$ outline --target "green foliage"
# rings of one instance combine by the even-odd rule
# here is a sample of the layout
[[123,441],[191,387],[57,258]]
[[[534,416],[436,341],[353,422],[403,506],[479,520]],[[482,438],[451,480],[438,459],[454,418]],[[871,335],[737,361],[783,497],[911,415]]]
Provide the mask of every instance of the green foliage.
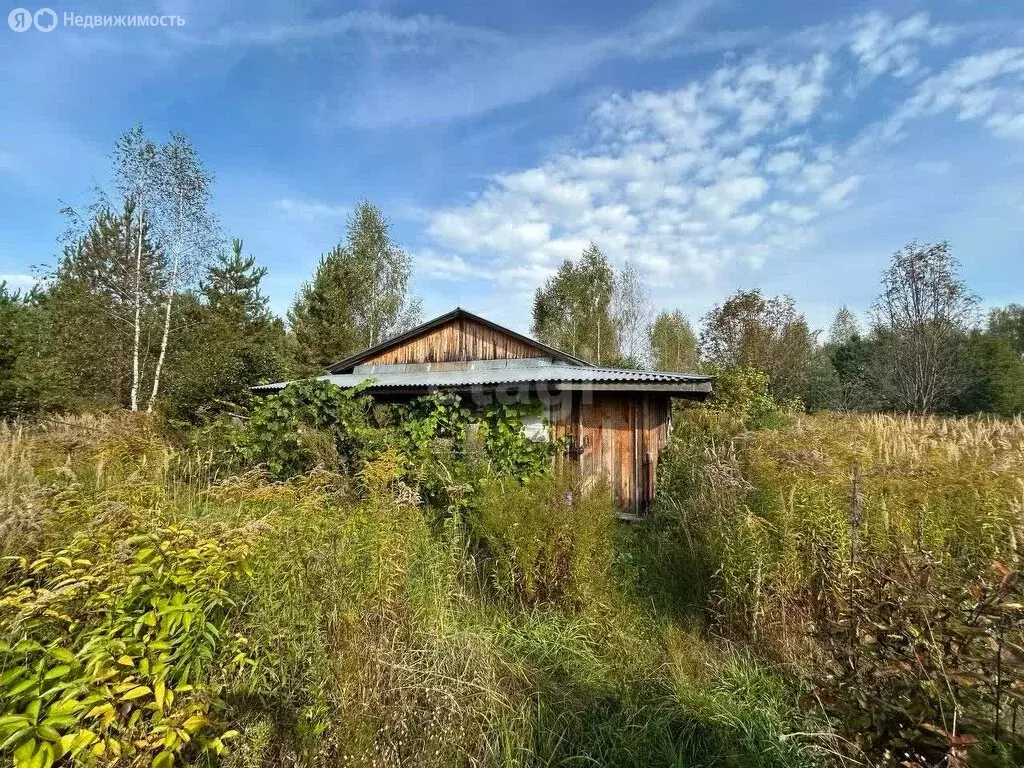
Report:
[[[73,228],[85,230],[65,247],[41,297],[46,313],[46,331],[42,352],[52,366],[64,405],[70,410],[129,406],[133,366],[135,306],[139,309],[141,392],[151,388],[162,322],[158,306],[166,286],[163,279],[165,255],[156,244],[147,219],[140,226],[138,208],[128,199],[119,210],[102,206],[87,222],[74,222]],[[138,292],[135,283],[136,273],[139,278]]]
[[[1016,570],[1024,442],[1020,422],[869,417],[798,417],[784,430],[739,433],[712,420],[713,412],[693,410],[693,426],[677,423],[671,449],[660,467],[657,514],[652,533],[665,577],[687,585],[683,601],[702,610],[721,634],[754,642],[763,653],[791,662],[815,686],[829,714],[848,729],[845,753],[860,760],[858,749],[868,751],[871,765],[884,753],[917,755],[923,766],[948,757],[952,765],[974,738],[989,756],[1012,749],[1021,736],[1013,722],[1017,657],[1009,648],[1024,645]],[[655,591],[653,596],[685,616],[686,610]],[[987,575],[993,562],[1007,562],[995,579]],[[996,654],[993,642],[1011,644]],[[1003,741],[991,744],[997,729]]]
[[769,390],[769,375],[753,366],[744,365],[713,369],[708,370],[716,376],[713,395],[703,408],[726,415],[748,429],[776,428],[782,426],[794,415],[803,410],[802,403],[796,399],[783,403],[776,402]]
[[45,360],[41,360],[39,354],[45,326],[45,315],[36,292],[26,295],[8,290],[4,282],[0,280],[0,419],[32,413],[42,408],[53,405],[56,394],[52,385],[52,378]]
[[400,419],[405,451],[409,459],[412,474],[429,502],[447,510],[464,509],[482,478],[498,476],[525,482],[548,471],[558,446],[550,442],[534,442],[525,435],[523,419],[528,416],[540,416],[542,408],[539,400],[520,403],[496,403],[484,409],[469,409],[456,394],[435,393],[420,398],[403,408]]
[[[949,574],[930,553],[900,545],[894,550],[874,548],[855,554],[847,584],[835,584],[843,593],[829,597],[839,608],[836,612],[823,611],[814,628],[828,656],[824,668],[818,672],[821,699],[866,753],[879,759],[887,754],[900,753],[908,763],[917,765],[964,764],[974,745],[995,739],[1019,756],[1024,755],[1024,734],[1015,731],[1016,713],[1024,698],[1024,594],[1019,573],[996,560],[989,569],[972,574]],[[1005,766],[1020,764],[1007,759]]]
[[584,603],[599,596],[606,587],[611,565],[613,546],[612,534],[616,522],[614,504],[609,487],[603,484],[587,489],[577,474],[566,471],[539,476],[524,484],[507,479],[486,480],[482,483],[467,516],[472,535],[485,550],[492,582],[500,594],[530,602],[563,602],[571,606]]
[[671,313],[662,311],[656,318],[650,329],[650,344],[653,370],[666,371],[693,372],[699,368],[699,345],[698,340],[686,316],[681,311],[677,310]]
[[1013,350],[1020,356],[1024,356],[1024,305],[1016,304],[1010,304],[1004,307],[994,309],[990,312],[988,320],[988,331],[995,336],[1005,339],[1009,342]]
[[231,446],[244,466],[262,465],[271,476],[282,478],[308,471],[318,465],[355,470],[380,447],[385,434],[372,423],[372,399],[360,393],[368,383],[346,390],[324,380],[305,380],[291,383],[278,393],[268,396],[260,402],[243,429],[228,434]]
[[779,401],[795,399],[805,392],[812,365],[817,333],[810,330],[805,317],[797,311],[795,303],[791,297],[765,297],[757,290],[737,292],[706,315],[700,337],[703,358],[711,365],[724,368],[741,367],[755,368],[767,374],[771,395]]
[[282,322],[269,311],[267,298],[259,290],[267,269],[256,267],[254,256],[242,256],[242,240],[235,239],[229,254],[223,252],[208,268],[198,297],[189,294],[179,297],[177,310],[182,330],[175,335],[169,352],[168,369],[162,399],[162,412],[169,420],[182,424],[195,424],[225,409],[238,410],[250,400],[250,385],[281,379],[285,372],[285,334]]
[[227,735],[216,728],[218,690],[209,684],[210,667],[219,663],[223,672],[246,661],[244,639],[231,633],[230,617],[235,608],[228,589],[244,571],[248,540],[239,532],[216,528],[205,530],[182,524],[151,526],[124,512],[74,534],[66,547],[29,558],[9,558],[0,595],[0,626],[4,626],[0,657],[1,751],[11,755],[17,768],[46,768],[58,760],[170,767],[178,755],[224,752]]
[[952,401],[951,407],[954,412],[965,413],[985,412],[1005,416],[1012,416],[1024,413],[1024,359],[1016,352],[1010,339],[992,332],[982,332],[974,331],[967,340],[961,362],[965,377],[971,382],[966,390]]
[[[190,594],[189,602],[220,598],[222,586],[230,600],[203,614],[222,634],[210,664],[206,652],[193,692],[165,683],[176,695],[164,718],[194,704],[210,719],[175,756],[174,764],[218,762],[226,768],[285,765],[326,766],[566,765],[803,766],[813,764],[828,741],[828,728],[812,711],[798,709],[797,688],[772,666],[711,646],[700,631],[684,632],[632,595],[629,582],[652,572],[633,572],[618,545],[609,497],[594,509],[597,518],[566,510],[559,479],[539,477],[557,492],[527,491],[512,478],[490,488],[495,513],[501,503],[543,505],[576,521],[555,526],[563,565],[552,569],[563,595],[542,605],[502,599],[478,575],[495,563],[458,513],[439,520],[412,484],[400,437],[352,476],[319,469],[272,483],[260,469],[227,476],[201,456],[179,454],[156,438],[146,418],[68,418],[65,425],[0,431],[0,481],[11,493],[0,497],[0,546],[33,560],[84,540],[108,555],[90,557],[131,577],[145,543],[135,544],[134,535],[156,535],[178,581],[215,575],[218,565],[243,556],[251,571]],[[155,719],[155,680],[138,682],[154,691],[116,704],[112,728],[128,728],[129,706],[143,709],[127,746],[121,729],[111,734],[123,751],[119,764],[153,761],[143,729]],[[123,604],[131,589],[110,591],[105,605],[89,596],[88,615],[65,613],[88,627],[123,625],[103,611],[134,610],[122,624],[132,632],[149,607]],[[104,745],[104,755],[93,759],[87,747],[78,762],[113,763],[113,748]],[[142,656],[132,655],[137,667],[118,666],[118,675],[141,677]],[[217,759],[218,737],[229,727],[231,751]],[[60,594],[60,608],[83,595]],[[16,632],[19,625],[3,619],[3,632]]]
[[345,243],[339,244],[322,257],[313,279],[303,285],[288,315],[289,323],[294,333],[299,367],[311,373],[321,373],[327,366],[413,326],[420,320],[420,302],[408,296],[408,284],[411,273],[411,259],[392,239],[388,222],[380,210],[367,201],[361,201],[349,219]]
[[556,273],[537,289],[534,299],[532,333],[538,340],[599,365],[606,365],[621,358],[618,329],[612,313],[615,284],[615,273],[598,247],[591,242],[577,262],[567,258]]
[[553,456],[558,454],[559,447],[556,443],[530,440],[524,430],[524,417],[540,417],[542,409],[539,400],[523,403],[496,404],[486,409],[481,423],[484,433],[484,448],[491,470],[501,476],[525,482],[544,473],[550,468]]

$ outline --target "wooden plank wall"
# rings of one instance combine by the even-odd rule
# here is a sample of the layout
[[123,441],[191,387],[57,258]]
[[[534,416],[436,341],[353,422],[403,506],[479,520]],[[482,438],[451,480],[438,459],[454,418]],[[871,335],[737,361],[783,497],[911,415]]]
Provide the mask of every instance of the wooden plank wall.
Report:
[[537,348],[466,318],[458,318],[365,360],[363,364],[406,364],[440,362],[461,362],[471,360],[517,359],[544,357],[545,353]]
[[619,510],[636,514],[648,511],[655,494],[655,478],[658,460],[668,441],[670,407],[671,399],[665,396],[645,394],[583,393],[582,399],[578,394],[572,407],[552,414],[552,428],[554,440],[570,434],[584,449],[577,459],[585,482],[593,483],[601,476],[610,482]]

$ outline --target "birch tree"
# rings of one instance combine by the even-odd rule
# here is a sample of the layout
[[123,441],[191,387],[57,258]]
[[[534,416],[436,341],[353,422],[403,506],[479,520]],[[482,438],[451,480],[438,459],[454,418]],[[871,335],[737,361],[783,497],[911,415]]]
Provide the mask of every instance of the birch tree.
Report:
[[534,297],[532,333],[538,340],[569,353],[600,365],[620,363],[621,359],[618,328],[613,315],[613,302],[615,287],[615,273],[596,244],[591,243],[576,262],[567,258],[556,272],[536,292]]
[[656,318],[650,329],[651,362],[654,370],[682,372],[694,372],[698,370],[699,360],[699,347],[697,338],[688,319],[681,311],[677,310],[670,313],[663,311]]
[[152,412],[157,399],[172,326],[172,314],[176,294],[197,273],[198,267],[208,261],[216,249],[216,229],[214,217],[209,212],[212,177],[203,165],[189,139],[181,133],[172,133],[170,140],[158,149],[159,182],[157,188],[158,224],[168,251],[168,272],[164,296],[162,336],[147,411]]
[[416,325],[420,316],[420,303],[418,298],[409,296],[409,282],[411,275],[411,258],[391,237],[390,224],[379,208],[364,200],[358,204],[348,223],[346,250],[353,263],[357,282],[357,300],[353,307],[354,323],[363,346],[370,347]]
[[650,298],[650,291],[641,274],[631,262],[627,262],[615,275],[613,298],[613,314],[619,338],[621,353],[630,364],[641,366],[648,362],[650,356],[649,333],[652,312]]
[[960,360],[966,344],[969,331],[977,324],[979,298],[969,291],[958,275],[958,265],[947,242],[922,245],[912,242],[895,253],[882,278],[882,290],[872,309],[872,328],[878,341],[878,350],[872,366],[872,380],[891,405],[900,410],[927,412],[945,408],[951,399],[965,391],[970,383],[970,372],[965,370]]
[[151,225],[151,214],[158,196],[161,183],[161,154],[156,144],[146,137],[142,124],[137,124],[118,138],[112,158],[115,187],[137,217],[134,267],[131,272],[131,312],[133,328],[132,365],[132,381],[130,393],[130,409],[138,411],[141,377],[141,343],[144,308],[144,234]]

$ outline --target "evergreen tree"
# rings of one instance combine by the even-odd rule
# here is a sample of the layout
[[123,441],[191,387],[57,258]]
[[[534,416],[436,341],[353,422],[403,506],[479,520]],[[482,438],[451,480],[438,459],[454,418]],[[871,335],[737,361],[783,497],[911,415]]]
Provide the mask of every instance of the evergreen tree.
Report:
[[389,225],[378,208],[365,201],[360,203],[349,220],[345,244],[339,244],[322,257],[312,280],[303,285],[288,315],[299,367],[309,373],[321,372],[325,367],[355,352],[378,343],[414,326],[420,318],[420,301],[408,295],[412,259],[391,239]]
[[167,414],[178,421],[193,421],[207,413],[247,402],[251,385],[281,378],[284,374],[284,324],[269,310],[267,298],[261,293],[260,286],[267,269],[257,266],[254,256],[243,256],[243,242],[235,238],[230,252],[221,254],[208,268],[198,295],[184,294],[178,299],[181,325],[178,329],[179,341],[169,359],[167,387],[163,398]]
[[57,393],[51,385],[50,367],[39,342],[43,339],[44,311],[39,302],[39,294],[35,289],[26,294],[8,291],[5,281],[0,281],[0,420],[32,413],[40,409],[57,405],[55,398]]
[[532,334],[540,341],[599,365],[611,365],[621,361],[618,333],[612,310],[615,291],[615,274],[598,247],[591,243],[577,262],[566,259],[557,272],[536,291],[534,299]]
[[989,331],[973,331],[963,348],[963,353],[960,363],[964,369],[962,377],[970,383],[966,390],[952,400],[951,409],[961,414],[982,412],[1005,416],[1013,416],[1024,414],[1024,360],[1014,348],[1011,338]]
[[130,406],[134,367],[135,329],[139,330],[138,381],[151,378],[156,358],[149,353],[149,346],[160,335],[156,305],[163,288],[164,262],[162,252],[151,242],[148,224],[143,218],[141,231],[134,202],[127,200],[120,212],[101,207],[83,235],[66,246],[56,268],[46,281],[48,288],[41,300],[46,309],[47,329],[45,343],[70,407],[111,406]]

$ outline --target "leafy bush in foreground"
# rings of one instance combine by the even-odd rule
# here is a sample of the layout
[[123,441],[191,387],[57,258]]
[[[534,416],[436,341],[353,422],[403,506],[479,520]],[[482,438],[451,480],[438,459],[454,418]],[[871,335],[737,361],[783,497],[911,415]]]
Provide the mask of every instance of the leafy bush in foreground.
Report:
[[245,661],[244,640],[230,633],[229,617],[234,606],[227,588],[245,570],[246,536],[227,530],[200,531],[178,523],[150,529],[131,515],[116,515],[74,536],[69,546],[31,558],[10,558],[3,576],[0,611],[3,639],[0,645],[0,703],[5,714],[0,720],[0,749],[12,751],[16,767],[46,768],[59,759],[85,759],[169,768],[180,753],[222,752],[224,735],[213,727],[218,690],[207,683],[208,671],[216,659],[234,666]]

